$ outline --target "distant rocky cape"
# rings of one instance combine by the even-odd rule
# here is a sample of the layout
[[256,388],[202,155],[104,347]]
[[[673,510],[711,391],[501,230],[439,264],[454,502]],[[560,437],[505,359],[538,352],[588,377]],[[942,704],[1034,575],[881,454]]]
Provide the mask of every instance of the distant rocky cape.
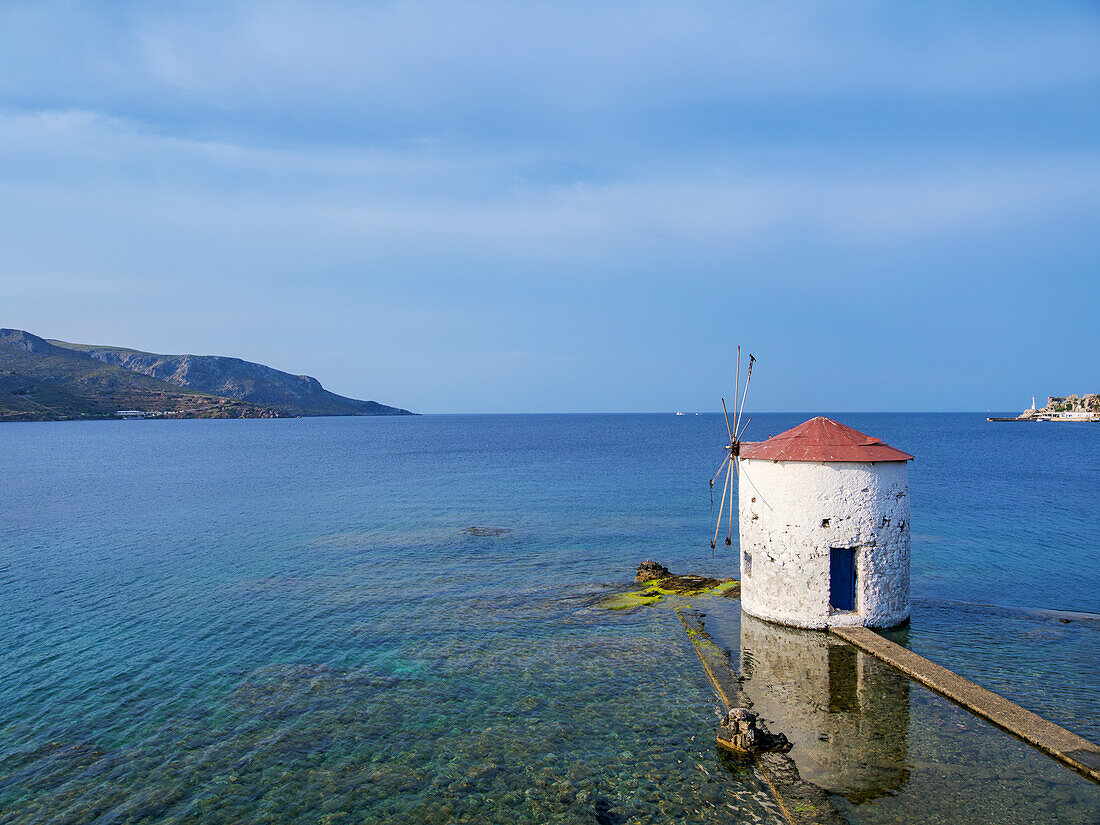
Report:
[[120,410],[149,417],[221,418],[374,415],[411,415],[409,411],[375,402],[348,398],[325,390],[314,377],[294,375],[242,359],[220,356],[164,355],[123,348],[80,344],[42,338],[21,330],[0,329],[0,421],[23,420],[61,420],[116,417]]
[[1042,408],[1026,410],[1018,417],[1022,419],[1048,417],[1066,413],[1100,413],[1100,394],[1085,394],[1081,396],[1074,394],[1066,397],[1048,397],[1046,405]]

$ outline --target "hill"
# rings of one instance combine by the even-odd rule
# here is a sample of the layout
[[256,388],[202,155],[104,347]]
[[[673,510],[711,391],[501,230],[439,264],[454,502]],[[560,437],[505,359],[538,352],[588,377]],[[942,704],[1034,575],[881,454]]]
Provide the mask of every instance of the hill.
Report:
[[269,408],[170,384],[120,367],[95,360],[89,354],[60,347],[22,330],[0,329],[0,420],[57,420],[110,417],[120,410],[138,410],[177,417],[274,417],[278,412]]
[[1095,421],[1100,420],[1100,394],[1085,394],[1081,396],[1074,394],[1066,397],[1048,397],[1046,405],[1037,409],[1033,407],[1022,412],[1016,419],[1021,420],[1044,421],[1058,420],[1081,421]]
[[374,402],[348,398],[325,390],[316,379],[305,375],[294,375],[257,363],[224,356],[170,355],[150,353],[131,349],[78,344],[52,340],[57,346],[84,353],[96,360],[154,378],[174,386],[234,399],[277,409],[283,415],[319,416],[326,415],[409,415],[409,411]]
[[241,359],[216,356],[161,355],[123,348],[82,345],[44,339],[21,330],[0,328],[0,421],[25,420],[58,420],[114,417],[119,410],[136,410],[149,416],[223,418],[328,415],[403,415],[411,412],[373,402],[346,398],[327,391],[314,378],[293,375]]

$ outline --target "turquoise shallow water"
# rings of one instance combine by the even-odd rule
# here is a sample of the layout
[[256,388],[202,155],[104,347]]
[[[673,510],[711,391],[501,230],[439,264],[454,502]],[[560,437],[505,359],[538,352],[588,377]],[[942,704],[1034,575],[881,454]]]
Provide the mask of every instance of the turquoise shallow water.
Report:
[[[736,575],[736,553],[711,554],[707,534],[713,527],[706,486],[724,443],[721,416],[442,416],[410,418],[28,424],[0,427],[0,513],[0,822],[654,822],[779,821],[759,776],[714,752],[714,698],[669,604],[623,614],[594,609],[599,597],[626,585],[640,559],[656,558],[678,571]],[[1093,538],[1100,527],[1100,428],[1083,425],[993,425],[976,416],[839,416],[917,455],[912,471],[915,616],[902,641],[1090,738],[1098,739],[1100,625],[1086,618],[1065,622],[1030,608],[1100,612],[1100,568]],[[840,789],[837,802],[854,821],[936,821],[948,790],[958,808],[988,821],[1090,821],[1100,803],[1094,786],[914,686],[899,717],[906,746],[888,757],[908,778],[874,799]],[[735,602],[716,600],[713,617],[738,665],[741,630]],[[760,438],[800,422],[805,416],[756,416],[750,434]],[[465,534],[474,525],[507,528],[499,537]],[[992,775],[1001,776],[996,806],[984,805]]]

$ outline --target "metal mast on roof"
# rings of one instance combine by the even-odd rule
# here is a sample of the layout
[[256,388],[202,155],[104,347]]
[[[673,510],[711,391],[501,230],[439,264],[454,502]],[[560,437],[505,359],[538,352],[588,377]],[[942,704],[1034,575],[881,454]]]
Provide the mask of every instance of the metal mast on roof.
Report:
[[[732,427],[730,422],[724,396],[722,403],[729,441],[725,448],[726,453],[717,471],[710,481],[710,486],[713,491],[715,481],[724,469],[726,475],[717,523],[710,547],[715,549],[724,513],[728,522],[726,545],[732,545],[732,524],[734,509],[734,484],[739,468],[741,437],[750,421],[751,417],[742,424],[741,422],[755,358],[751,353],[746,380],[739,404],[738,399],[741,347],[738,346],[733,400],[735,408],[735,417]],[[727,492],[728,494],[728,512],[727,509]]]

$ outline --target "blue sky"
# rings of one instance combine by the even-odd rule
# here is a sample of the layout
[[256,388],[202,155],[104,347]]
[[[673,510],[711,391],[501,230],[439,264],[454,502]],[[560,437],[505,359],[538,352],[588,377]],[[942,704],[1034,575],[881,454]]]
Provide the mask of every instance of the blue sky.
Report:
[[759,357],[749,406],[773,410],[1020,410],[1032,396],[1100,390],[1100,6],[1096,3],[900,3],[862,2],[457,3],[4,3],[0,8],[0,323],[51,337],[168,352],[226,353],[313,375],[334,391],[428,412],[713,410],[732,382],[733,351],[739,342]]

